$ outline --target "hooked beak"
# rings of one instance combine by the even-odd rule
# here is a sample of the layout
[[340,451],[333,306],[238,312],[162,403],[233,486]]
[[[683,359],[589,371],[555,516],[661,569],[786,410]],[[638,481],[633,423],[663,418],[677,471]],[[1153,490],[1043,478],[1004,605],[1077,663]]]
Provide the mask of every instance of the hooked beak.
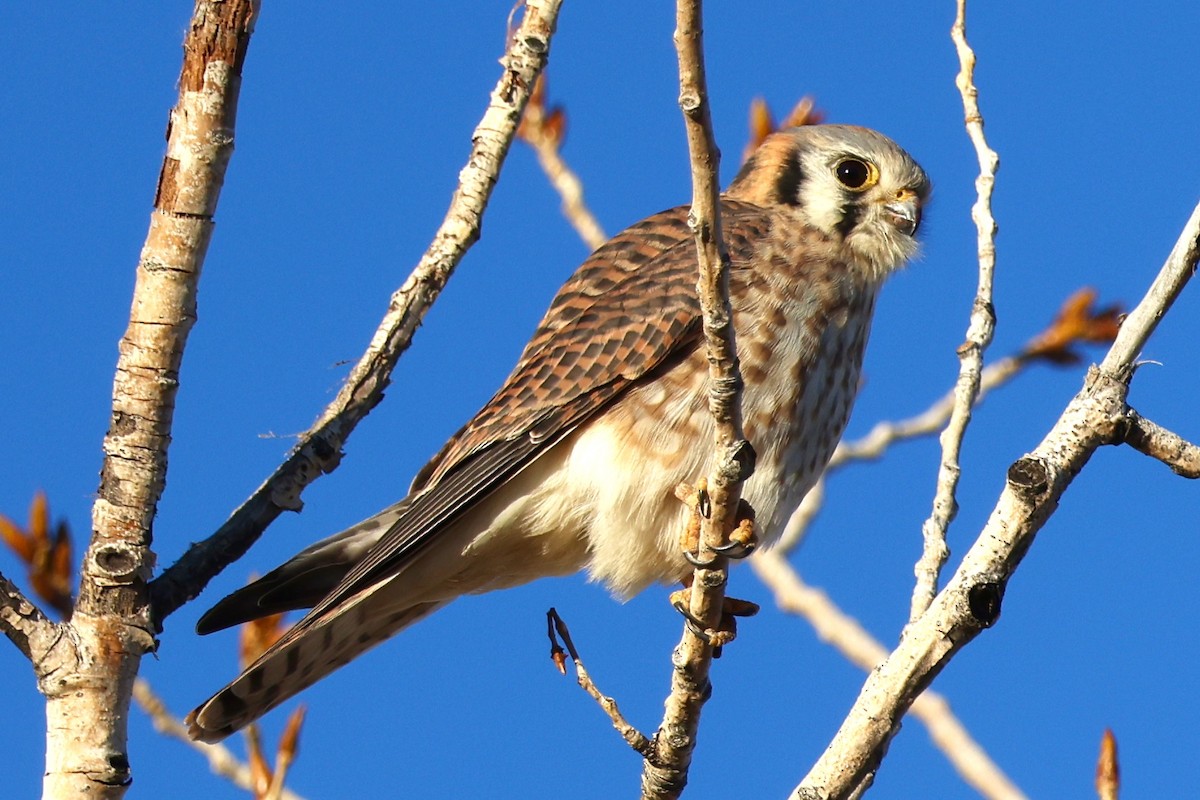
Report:
[[897,194],[896,198],[884,204],[885,217],[899,232],[907,236],[913,236],[919,227],[921,219],[921,209],[917,194],[910,189],[904,189]]

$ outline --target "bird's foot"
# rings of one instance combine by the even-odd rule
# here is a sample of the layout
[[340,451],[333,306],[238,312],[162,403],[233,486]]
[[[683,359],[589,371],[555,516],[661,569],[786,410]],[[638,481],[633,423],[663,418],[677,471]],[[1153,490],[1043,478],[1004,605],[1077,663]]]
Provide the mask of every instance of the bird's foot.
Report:
[[[684,557],[693,567],[703,568],[711,566],[713,562],[699,559],[701,519],[711,515],[711,504],[707,489],[707,478],[701,477],[695,486],[681,482],[675,489],[676,497],[686,504],[692,511],[680,541]],[[714,552],[727,558],[740,559],[747,557],[756,549],[758,541],[755,529],[755,515],[752,507],[743,499],[739,499],[735,518],[736,524],[734,530],[729,534],[729,543],[709,548]]]
[[690,580],[685,582],[685,587],[672,593],[669,598],[672,605],[684,618],[686,624],[690,631],[707,644],[714,648],[714,657],[720,657],[722,648],[736,638],[736,618],[754,616],[760,609],[759,605],[750,601],[729,597],[723,598],[721,618],[716,629],[708,628],[690,612],[690,598],[691,594]]

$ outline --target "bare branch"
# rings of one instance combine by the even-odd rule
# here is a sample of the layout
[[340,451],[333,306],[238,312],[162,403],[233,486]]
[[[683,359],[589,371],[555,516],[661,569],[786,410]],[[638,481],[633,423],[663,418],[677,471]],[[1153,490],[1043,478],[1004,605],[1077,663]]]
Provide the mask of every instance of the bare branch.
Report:
[[[867,435],[858,440],[840,442],[829,463],[827,474],[853,461],[881,458],[890,446],[896,442],[930,435],[942,429],[952,415],[958,397],[957,386],[921,413],[900,421],[882,421],[876,424]],[[976,403],[982,400],[988,393],[1012,380],[1029,362],[1017,357],[1009,356],[989,365],[981,371]]]
[[1114,441],[1126,421],[1128,385],[1137,351],[1195,269],[1200,249],[1200,204],[1198,205],[1147,295],[1126,320],[1101,366],[1090,369],[1082,391],[1071,401],[1046,437],[1031,453],[1010,466],[1007,483],[989,519],[955,573],[924,614],[906,628],[896,649],[870,674],[849,715],[824,754],[791,796],[797,800],[845,797],[877,768],[905,710],[957,652],[997,619],[1005,585],[1072,480],[1099,446]]
[[218,199],[233,148],[236,111],[242,70],[258,9],[257,0],[198,0],[186,37],[177,104],[171,112],[167,133],[167,150],[159,177],[150,226],[138,264],[129,324],[119,344],[110,427],[103,442],[104,460],[92,516],[93,534],[82,564],[79,596],[65,642],[77,649],[74,670],[38,676],[47,700],[46,771],[42,790],[47,797],[121,798],[132,779],[127,754],[127,719],[134,680],[142,655],[155,647],[146,588],[154,565],[150,530],[164,485],[175,401],[184,349],[195,318],[200,271],[213,229]]
[[566,121],[565,113],[560,106],[547,110],[545,102],[547,81],[544,73],[539,79],[517,131],[517,136],[533,148],[543,171],[562,200],[562,212],[587,246],[594,250],[606,242],[608,237],[584,200],[582,183],[577,174],[572,171],[561,154],[561,146],[565,135]]
[[472,136],[472,149],[446,215],[429,247],[407,280],[393,295],[387,311],[364,354],[351,371],[339,394],[280,466],[211,537],[195,545],[150,585],[157,624],[187,601],[195,597],[214,576],[244,554],[269,524],[285,510],[300,510],[301,494],[308,485],[338,465],[343,445],[357,424],[380,402],[397,361],[410,344],[413,334],[469,247],[478,239],[481,220],[530,92],[547,61],[561,0],[526,0],[523,20],[511,38],[503,59],[504,71],[491,95],[489,105]]
[[1126,426],[1120,431],[1120,441],[1151,457],[1163,462],[1177,474],[1190,479],[1200,478],[1200,447],[1187,441],[1178,435],[1146,419],[1130,408],[1125,415]]
[[[140,678],[135,681],[133,688],[133,700],[149,716],[156,731],[182,742],[202,755],[207,761],[212,772],[228,779],[242,790],[253,791],[255,784],[249,767],[234,756],[232,752],[222,744],[210,744],[193,740],[188,736],[186,726],[166,708],[165,704],[145,679]],[[279,796],[282,800],[303,800],[300,796],[285,788],[281,788]]]
[[1194,275],[1200,244],[1200,205],[1193,212],[1162,268],[1149,288],[1146,295],[1122,323],[1114,343],[1099,367],[1101,372],[1121,381],[1128,381],[1138,365],[1136,359],[1145,343],[1160,321],[1173,304],[1187,282]]
[[997,155],[987,144],[983,131],[983,118],[978,105],[974,78],[975,56],[965,38],[966,0],[957,0],[957,16],[950,32],[959,57],[960,69],[956,82],[963,100],[966,129],[975,147],[981,171],[976,181],[977,200],[972,209],[972,217],[977,227],[979,278],[977,290],[964,343],[959,347],[960,369],[955,388],[955,401],[950,420],[941,438],[942,454],[932,512],[922,527],[923,553],[915,567],[916,581],[910,611],[910,622],[916,620],[930,604],[937,590],[941,571],[950,554],[945,541],[947,530],[958,510],[955,495],[960,473],[959,458],[963,439],[980,386],[984,351],[991,342],[995,324],[992,291],[995,257],[994,239],[997,227],[991,212],[991,196],[999,160]]
[[[38,666],[62,634],[60,627],[47,618],[40,608],[25,596],[16,585],[0,573],[0,629],[27,658]],[[45,673],[39,669],[39,676]]]
[[562,652],[556,636],[562,639],[567,651],[575,666],[578,684],[588,695],[592,697],[609,717],[615,728],[629,746],[645,758],[653,757],[653,743],[624,717],[613,698],[602,693],[591,678],[583,663],[567,626],[555,609],[551,608],[547,613],[548,634],[552,647],[552,657],[561,672],[566,673],[561,658]]
[[[776,603],[782,610],[802,617],[810,623],[821,640],[835,648],[863,671],[871,671],[887,657],[887,650],[853,618],[847,615],[823,592],[805,584],[778,548],[755,553],[750,562],[757,575],[773,593]],[[931,738],[964,780],[982,796],[991,800],[1022,800],[1025,796],[993,761],[954,714],[945,698],[931,690],[926,690],[913,701],[911,713],[926,726]]]
[[[706,480],[711,513],[702,514],[698,558],[709,565],[695,569],[688,608],[691,618],[710,631],[719,627],[727,577],[727,560],[712,549],[724,543],[735,522],[742,484],[753,469],[753,452],[742,431],[740,402],[742,382],[737,359],[729,291],[729,256],[722,236],[717,178],[719,154],[713,138],[703,56],[701,0],[678,0],[674,40],[679,61],[680,85],[679,103],[684,115],[692,172],[693,194],[689,223],[695,234],[699,271],[698,292],[709,364],[709,407],[715,422],[713,473]],[[642,797],[662,800],[678,797],[685,786],[702,708],[709,694],[709,674],[714,645],[687,626],[674,655],[671,687],[663,719],[654,739],[656,753],[643,764]]]

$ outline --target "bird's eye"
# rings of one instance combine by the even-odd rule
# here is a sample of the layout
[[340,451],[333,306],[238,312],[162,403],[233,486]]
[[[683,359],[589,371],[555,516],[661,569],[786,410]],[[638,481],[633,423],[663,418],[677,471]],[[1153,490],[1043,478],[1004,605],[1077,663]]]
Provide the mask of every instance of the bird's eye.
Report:
[[847,188],[858,191],[864,190],[877,182],[878,178],[878,170],[871,163],[855,158],[844,158],[837,163],[834,169],[838,181]]

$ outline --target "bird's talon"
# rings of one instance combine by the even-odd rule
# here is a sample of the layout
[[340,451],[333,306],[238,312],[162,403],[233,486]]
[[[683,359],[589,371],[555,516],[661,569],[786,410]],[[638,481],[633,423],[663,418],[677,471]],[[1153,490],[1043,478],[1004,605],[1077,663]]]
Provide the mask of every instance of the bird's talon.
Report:
[[712,640],[711,631],[704,627],[702,623],[691,614],[685,599],[678,599],[674,595],[686,594],[686,590],[674,593],[671,603],[675,610],[683,616],[687,628],[698,638],[707,644],[712,644]]
[[695,568],[705,569],[712,567],[715,563],[715,559],[711,559],[706,561],[699,558],[698,554],[686,548],[683,552],[684,559]]
[[737,560],[746,558],[757,548],[757,540],[752,540],[745,543],[737,541],[731,540],[728,544],[716,546],[709,548],[714,552],[724,557]]

